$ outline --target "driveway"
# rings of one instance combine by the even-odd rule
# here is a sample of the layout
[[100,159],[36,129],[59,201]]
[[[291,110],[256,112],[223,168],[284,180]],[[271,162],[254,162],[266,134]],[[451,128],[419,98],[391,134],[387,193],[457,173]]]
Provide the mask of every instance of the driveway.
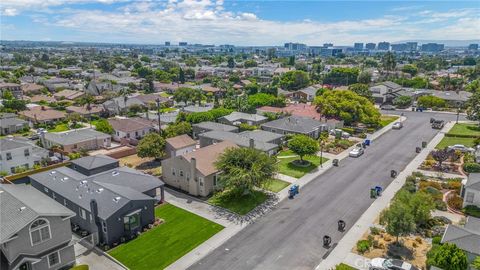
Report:
[[328,254],[328,250],[322,247],[322,237],[329,234],[332,238],[332,243],[336,243],[342,238],[342,234],[337,231],[337,221],[342,218],[347,224],[347,231],[354,224],[373,201],[369,196],[369,191],[372,186],[379,185],[385,187],[392,181],[390,174],[391,168],[401,172],[411,160],[416,156],[415,149],[423,141],[430,141],[438,131],[430,128],[429,121],[430,117],[447,120],[455,120],[456,116],[447,114],[419,113],[405,112],[406,119],[404,127],[400,130],[393,130],[378,138],[371,146],[367,148],[364,155],[358,158],[348,158],[341,161],[339,167],[334,167],[318,177],[302,188],[299,196],[292,200],[285,200],[278,204],[275,209],[240,232],[189,269],[197,269],[219,270],[228,269],[312,269]]

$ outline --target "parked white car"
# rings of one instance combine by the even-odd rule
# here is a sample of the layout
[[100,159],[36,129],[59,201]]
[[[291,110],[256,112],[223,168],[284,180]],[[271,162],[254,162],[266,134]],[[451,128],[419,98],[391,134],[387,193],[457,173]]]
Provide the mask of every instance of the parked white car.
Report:
[[411,264],[400,260],[390,259],[379,258],[375,258],[370,261],[369,266],[369,270],[420,270]]
[[403,123],[401,122],[395,122],[392,127],[392,129],[401,129],[403,127]]
[[459,150],[457,151],[463,152],[467,152],[471,153],[475,152],[475,149],[470,147],[466,147],[465,145],[459,144],[454,144],[456,145],[448,146],[448,149]]
[[364,149],[360,147],[356,147],[350,151],[349,154],[350,157],[358,157],[362,155],[363,155],[364,151]]

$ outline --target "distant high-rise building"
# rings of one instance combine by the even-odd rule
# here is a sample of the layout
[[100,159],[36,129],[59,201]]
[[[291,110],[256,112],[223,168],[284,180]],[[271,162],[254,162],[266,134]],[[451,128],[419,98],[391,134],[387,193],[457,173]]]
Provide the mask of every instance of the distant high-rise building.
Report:
[[391,44],[391,47],[392,51],[398,51],[396,52],[403,51],[407,51],[407,44],[403,43],[399,43],[401,44]]
[[443,50],[444,48],[444,44],[432,43],[428,43],[426,44],[422,44],[421,49],[424,52],[439,52]]
[[376,44],[374,43],[367,43],[365,46],[366,49],[369,50],[375,50],[376,46]]
[[186,46],[189,44],[186,42],[179,42],[179,46]]
[[407,42],[406,44],[408,52],[409,51],[417,51],[418,47],[418,43],[416,42]]
[[290,50],[296,51],[299,50],[304,50],[308,47],[307,46],[306,44],[296,43],[288,42],[290,43],[285,43],[284,46],[285,49]]
[[379,42],[378,45],[378,50],[382,50],[387,51],[390,49],[390,43],[388,42]]
[[362,43],[354,43],[354,50],[360,51],[364,49],[363,48],[364,44]]
[[479,46],[479,44],[469,44],[468,49],[471,50],[478,50]]
[[165,46],[170,46],[172,44],[168,41],[166,41],[165,44]]
[[325,48],[333,47],[333,43],[324,43],[323,46]]

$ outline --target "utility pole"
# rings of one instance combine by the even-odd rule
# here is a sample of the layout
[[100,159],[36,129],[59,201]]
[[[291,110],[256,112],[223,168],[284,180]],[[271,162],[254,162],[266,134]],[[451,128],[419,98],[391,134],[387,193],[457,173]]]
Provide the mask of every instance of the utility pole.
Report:
[[159,135],[162,135],[161,125],[160,112],[160,99],[158,98],[156,99],[157,107],[158,120],[159,130]]

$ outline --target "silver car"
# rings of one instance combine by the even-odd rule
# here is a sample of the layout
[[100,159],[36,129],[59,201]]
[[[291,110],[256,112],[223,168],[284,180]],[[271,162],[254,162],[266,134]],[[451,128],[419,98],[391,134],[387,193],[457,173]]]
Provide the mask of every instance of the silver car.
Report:
[[349,154],[350,157],[358,157],[362,155],[363,155],[364,151],[364,149],[360,147],[356,147],[350,151]]
[[466,153],[471,153],[475,152],[475,149],[470,147],[466,147],[465,145],[459,144],[454,144],[456,145],[448,146],[448,149],[458,150],[458,151]]
[[375,258],[370,261],[369,266],[369,270],[418,270],[418,268],[417,268],[411,264],[400,260],[390,259],[379,258]]
[[401,122],[395,122],[392,127],[392,129],[401,129],[403,127],[403,123]]

